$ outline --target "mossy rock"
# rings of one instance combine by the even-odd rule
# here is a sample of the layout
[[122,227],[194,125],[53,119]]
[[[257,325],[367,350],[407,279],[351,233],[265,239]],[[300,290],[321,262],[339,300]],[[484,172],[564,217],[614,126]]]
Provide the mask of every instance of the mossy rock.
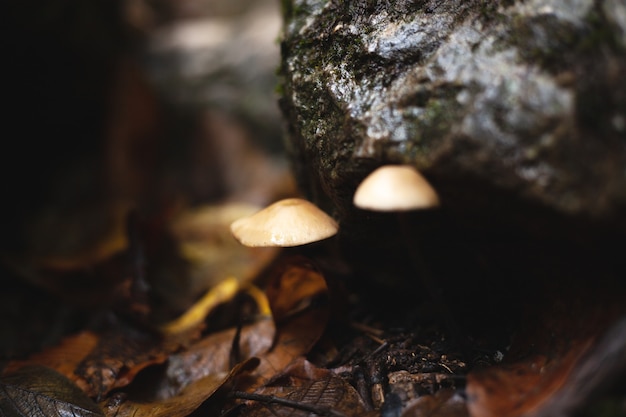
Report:
[[522,255],[550,248],[547,258],[562,254],[576,264],[578,259],[570,249],[574,244],[576,253],[600,252],[614,261],[623,246],[626,223],[626,5],[621,1],[563,0],[503,1],[306,1],[283,1],[284,23],[281,41],[281,108],[288,124],[287,141],[301,189],[341,221],[343,249],[357,259],[383,258],[403,244],[398,243],[387,216],[355,210],[351,200],[358,183],[377,166],[393,163],[411,164],[421,171],[441,194],[441,210],[414,215],[415,229],[436,259],[469,262],[477,268],[484,253],[493,262],[523,265]]

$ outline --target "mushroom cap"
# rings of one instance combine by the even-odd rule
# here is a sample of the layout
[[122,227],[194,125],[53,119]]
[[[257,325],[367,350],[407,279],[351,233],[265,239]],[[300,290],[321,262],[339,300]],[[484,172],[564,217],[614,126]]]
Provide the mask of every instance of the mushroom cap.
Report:
[[429,208],[439,206],[439,198],[436,192],[426,180],[414,167],[406,165],[387,165],[377,169],[364,179],[358,187],[354,195],[353,202],[359,208],[377,211],[402,211]]
[[337,222],[309,201],[298,198],[289,198],[276,202],[252,215],[238,219],[231,224],[231,231],[236,239],[245,246],[258,247],[269,247],[273,246],[288,247],[303,245],[328,238],[336,234],[338,230]]

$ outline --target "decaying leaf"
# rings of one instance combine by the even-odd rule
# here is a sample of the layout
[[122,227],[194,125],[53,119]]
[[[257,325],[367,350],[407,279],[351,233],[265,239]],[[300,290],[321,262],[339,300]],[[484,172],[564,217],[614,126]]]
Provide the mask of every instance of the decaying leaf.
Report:
[[[288,268],[280,270],[272,277],[269,304],[281,306],[282,321],[277,326],[276,319],[262,318],[251,324],[244,326],[239,330],[234,328],[210,334],[190,344],[179,352],[170,355],[162,379],[154,385],[153,394],[156,398],[163,399],[177,395],[201,379],[222,375],[233,367],[233,351],[237,351],[238,360],[246,360],[256,356],[260,362],[258,368],[248,376],[239,380],[240,388],[251,391],[272,377],[295,359],[307,353],[324,331],[329,314],[327,304],[311,305],[312,300],[324,294],[326,287],[323,276],[301,263],[290,263]],[[172,337],[176,337],[176,332],[181,326],[171,327],[173,333]],[[292,293],[294,287],[299,289]]]
[[199,407],[202,403],[215,394],[217,390],[231,381],[234,376],[252,369],[258,364],[258,360],[253,359],[243,362],[233,368],[230,372],[215,374],[197,380],[175,396],[160,400],[150,399],[140,400],[113,398],[103,404],[103,408],[107,417],[183,417],[187,416]]
[[519,416],[529,412],[538,407],[559,389],[564,383],[581,352],[578,348],[563,357],[550,358],[543,356],[538,356],[509,365],[495,366],[480,372],[473,372],[468,375],[468,386],[469,406],[472,417],[508,417]]
[[160,341],[155,335],[125,327],[120,327],[113,331],[102,335],[98,344],[78,365],[74,371],[77,376],[84,381],[87,394],[91,397],[100,399],[113,389],[122,387],[129,384],[138,372],[150,365],[162,363],[167,359],[169,352],[163,350]]
[[[104,398],[110,391],[130,384],[138,373],[147,367],[165,362],[172,353],[184,346],[191,346],[200,334],[206,315],[219,304],[230,300],[240,289],[238,280],[234,278],[224,281],[192,307],[188,313],[168,324],[162,336],[118,323],[102,333],[84,331],[65,339],[58,345],[33,355],[25,360],[8,362],[3,373],[11,372],[28,365],[37,364],[53,368],[75,382],[88,395],[94,398]],[[211,335],[194,347],[178,356],[174,355],[169,363],[169,375],[176,374],[175,381],[170,379],[162,393],[178,392],[184,387],[206,376],[228,372],[234,363],[229,359],[236,330],[231,330]],[[238,346],[242,359],[264,353],[272,343],[274,336],[274,326],[270,320],[261,320],[256,324],[243,327]],[[260,308],[268,312],[267,299],[263,297]],[[255,300],[262,295],[255,287]],[[193,368],[193,361],[202,368]],[[249,283],[248,290],[252,291]]]
[[315,297],[325,294],[328,290],[324,276],[304,257],[296,257],[286,260],[279,266],[266,288],[267,295],[273,316],[278,323],[291,314],[307,306]]
[[33,355],[25,360],[9,362],[2,373],[7,374],[28,366],[37,365],[53,369],[71,380],[89,396],[95,398],[100,398],[113,389],[125,386],[130,383],[138,372],[151,365],[162,363],[166,360],[169,353],[155,336],[147,333],[121,326],[104,334],[98,334],[92,331],[84,331],[68,337],[55,346]]
[[24,367],[10,375],[5,376],[0,379],[0,416],[29,417],[69,416],[82,417],[104,417],[102,410],[75,385],[61,374],[49,368],[38,366]]
[[76,383],[80,382],[74,371],[80,362],[95,348],[99,341],[99,336],[95,333],[91,331],[83,331],[73,335],[69,336],[61,341],[58,345],[47,349],[41,352],[34,354],[25,360],[16,360],[9,362],[3,370],[3,374],[10,374],[25,366],[36,365],[47,367],[55,370]]
[[[228,329],[210,335],[196,342],[184,350],[171,355],[168,360],[164,379],[156,389],[155,395],[162,398],[174,395],[187,386],[202,378],[214,375],[221,375],[230,370],[233,366],[231,362],[233,345],[237,334],[237,329]],[[252,324],[243,326],[239,334],[238,344],[241,361],[246,360],[255,356],[261,356],[271,347],[275,332],[274,322],[269,318],[263,318]]]
[[248,391],[259,386],[282,370],[293,361],[309,352],[324,332],[330,313],[328,304],[313,302],[325,294],[327,289],[323,275],[305,264],[299,263],[290,263],[277,273],[269,284],[267,292],[269,301],[277,324],[276,337],[272,349],[260,357],[261,363],[253,375],[257,379],[246,387]]
[[248,399],[243,415],[250,417],[288,416],[292,417],[317,415],[324,416],[365,417],[379,414],[367,408],[354,388],[345,381],[327,369],[318,368],[303,358],[299,358],[287,368],[258,390],[252,395],[239,394],[241,398]]
[[464,398],[452,389],[442,389],[431,395],[424,395],[410,402],[402,412],[401,417],[468,417],[469,413],[467,409],[466,402]]
[[605,415],[610,416],[626,416],[626,408],[624,382],[624,375],[626,375],[626,318],[621,318],[602,338],[578,363],[563,387],[538,410],[527,417],[542,417],[591,416]]

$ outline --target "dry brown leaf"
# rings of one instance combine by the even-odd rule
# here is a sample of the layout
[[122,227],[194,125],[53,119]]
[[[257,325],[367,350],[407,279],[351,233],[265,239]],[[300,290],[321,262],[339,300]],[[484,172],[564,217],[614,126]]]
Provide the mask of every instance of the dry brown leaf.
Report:
[[102,396],[113,389],[128,385],[142,369],[155,364],[163,363],[176,345],[162,344],[160,340],[154,336],[119,327],[114,331],[100,335],[92,331],[86,330],[63,339],[59,344],[35,354],[23,360],[15,360],[8,363],[2,373],[7,374],[14,372],[26,366],[38,365],[53,369],[74,382],[87,394],[92,397]]
[[101,397],[113,389],[125,386],[133,380],[137,373],[148,366],[164,362],[167,358],[168,352],[164,350],[158,339],[150,335],[120,327],[115,331],[103,335],[99,335],[91,331],[84,331],[66,338],[58,345],[33,355],[25,360],[13,361],[8,364],[2,373],[6,374],[15,371],[25,366],[36,365],[44,366],[55,370],[74,382],[88,395],[95,398]]
[[16,360],[9,362],[3,370],[3,374],[12,373],[25,366],[32,365],[37,365],[47,367],[55,370],[75,382],[79,380],[74,373],[74,371],[78,365],[95,347],[99,341],[99,336],[93,332],[89,331],[84,331],[68,337],[64,339],[56,346],[47,349],[31,356],[25,360]]
[[86,387],[86,393],[91,397],[100,399],[112,390],[128,385],[134,378],[138,372],[151,365],[163,363],[167,360],[169,352],[163,350],[159,339],[153,335],[141,332],[133,329],[119,327],[114,331],[102,335],[98,344],[78,365],[74,372],[83,382],[82,386]]
[[213,374],[195,381],[175,396],[164,399],[151,401],[136,401],[129,399],[112,398],[105,402],[102,407],[107,417],[183,417],[187,416],[197,409],[202,403],[215,394],[217,390],[229,382],[238,374],[251,370],[258,364],[258,360],[252,359],[235,366],[229,373]]
[[278,329],[278,337],[275,346],[267,353],[260,357],[261,362],[255,374],[263,380],[270,378],[283,369],[293,361],[309,352],[324,332],[329,317],[328,310],[322,306],[309,310],[304,314],[292,318]]
[[275,320],[279,322],[296,310],[306,307],[307,303],[317,296],[324,293],[328,290],[324,276],[313,266],[309,260],[303,257],[295,257],[285,261],[277,270],[268,284],[266,290],[272,313]]
[[509,365],[497,366],[478,372],[473,372],[468,375],[467,393],[469,398],[468,405],[472,417],[514,417],[522,415],[536,409],[560,388],[565,382],[577,360],[585,350],[586,345],[573,350],[563,357],[549,358],[538,356]]
[[402,412],[401,417],[468,417],[469,413],[467,408],[465,399],[461,396],[451,389],[443,389],[438,391],[433,395],[424,395],[410,402]]
[[[164,339],[153,334],[122,326],[116,326],[101,336],[93,332],[85,331],[65,339],[57,346],[45,350],[24,360],[10,362],[3,372],[12,372],[26,365],[40,364],[56,370],[72,380],[91,397],[102,398],[113,389],[120,388],[130,384],[139,372],[149,366],[165,362],[170,354],[183,346],[188,346],[201,334],[196,330],[204,324],[204,319],[208,312],[218,304],[232,297],[239,290],[238,280],[234,279],[225,281],[216,288],[217,293],[209,292],[209,303],[201,302],[180,320],[173,321],[170,331]],[[231,365],[229,358],[235,333],[235,329],[211,336],[206,341],[190,351],[186,357],[195,357],[192,361],[201,362],[202,372],[197,373],[187,370],[182,371],[189,378],[184,381],[175,381],[181,388],[213,372],[227,372]],[[243,359],[265,352],[271,344],[274,337],[274,327],[270,320],[262,320],[257,324],[243,329],[239,347]],[[198,353],[200,349],[205,349],[205,355]],[[183,361],[186,366],[193,368],[192,364]],[[267,304],[265,298],[262,303]]]
[[314,303],[313,301],[326,294],[327,289],[325,280],[322,274],[312,269],[308,264],[299,261],[294,263],[288,263],[274,276],[268,287],[268,298],[273,312],[278,311],[274,317],[277,323],[276,338],[271,350],[260,357],[261,363],[253,375],[257,379],[252,382],[248,381],[247,390],[249,391],[259,386],[280,372],[294,360],[309,352],[324,332],[330,313],[328,303]]
[[[238,345],[240,360],[256,356],[260,358],[260,364],[252,376],[245,379],[244,385],[250,390],[272,377],[296,358],[308,352],[324,331],[329,314],[327,306],[323,305],[311,307],[310,302],[326,292],[325,278],[300,260],[295,263],[288,263],[276,273],[270,283],[269,302],[272,306],[279,306],[283,321],[276,330],[274,320],[262,319],[241,329]],[[229,370],[232,365],[233,342],[237,333],[237,329],[228,329],[208,336],[190,345],[184,350],[170,356],[163,380],[155,389],[155,395],[161,399],[174,395],[200,379],[214,375],[220,375]],[[310,306],[294,313],[294,308]]]
[[255,392],[251,397],[254,401],[247,401],[246,408],[241,414],[250,417],[288,416],[292,417],[317,415],[330,416],[359,417],[374,416],[379,414],[371,410],[368,410],[355,389],[344,380],[327,369],[317,368],[303,358],[299,358],[280,374],[276,376],[266,385]]
[[26,360],[12,361],[5,368],[2,374],[8,374],[26,366],[36,365],[43,366],[53,369],[74,382],[88,395],[95,398],[102,396],[113,389],[127,385],[131,382],[138,372],[148,366],[164,362],[167,358],[167,352],[161,350],[161,346],[156,338],[134,331],[127,330],[123,332],[120,327],[116,332],[103,335],[99,335],[91,331],[84,331],[66,338],[60,344],[33,355]]
[[607,416],[626,416],[626,404],[624,400],[624,375],[626,375],[626,318],[622,317],[617,323],[613,325],[579,362],[564,386],[538,410],[523,417],[553,417],[602,415]]
[[103,417],[102,410],[77,387],[71,381],[52,369],[40,366],[27,366],[10,375],[0,377],[0,416],[20,416],[36,417],[59,416],[92,417]]
[[[198,341],[183,351],[170,356],[165,374],[166,378],[157,390],[157,396],[161,397],[170,396],[178,392],[185,387],[204,377],[223,374],[231,369],[231,352],[237,329],[229,329],[208,336]],[[254,356],[261,355],[269,349],[274,338],[275,329],[273,321],[269,318],[264,318],[255,323],[243,327],[240,334],[239,349],[242,360],[246,360]]]

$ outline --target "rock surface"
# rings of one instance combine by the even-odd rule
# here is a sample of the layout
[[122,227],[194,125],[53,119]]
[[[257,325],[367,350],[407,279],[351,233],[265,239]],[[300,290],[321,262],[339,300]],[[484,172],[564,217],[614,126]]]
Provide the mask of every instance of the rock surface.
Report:
[[[374,168],[385,163],[409,163],[423,172],[440,192],[443,204],[461,223],[507,224],[525,230],[535,227],[540,234],[562,231],[581,221],[595,230],[600,224],[608,229],[626,231],[626,5],[621,1],[564,0],[500,1],[374,1],[292,0],[283,2],[284,25],[282,39],[282,109],[288,121],[288,141],[302,189],[333,211],[348,226],[359,219],[350,203],[356,185]],[[567,222],[561,229],[554,225],[554,219]]]

